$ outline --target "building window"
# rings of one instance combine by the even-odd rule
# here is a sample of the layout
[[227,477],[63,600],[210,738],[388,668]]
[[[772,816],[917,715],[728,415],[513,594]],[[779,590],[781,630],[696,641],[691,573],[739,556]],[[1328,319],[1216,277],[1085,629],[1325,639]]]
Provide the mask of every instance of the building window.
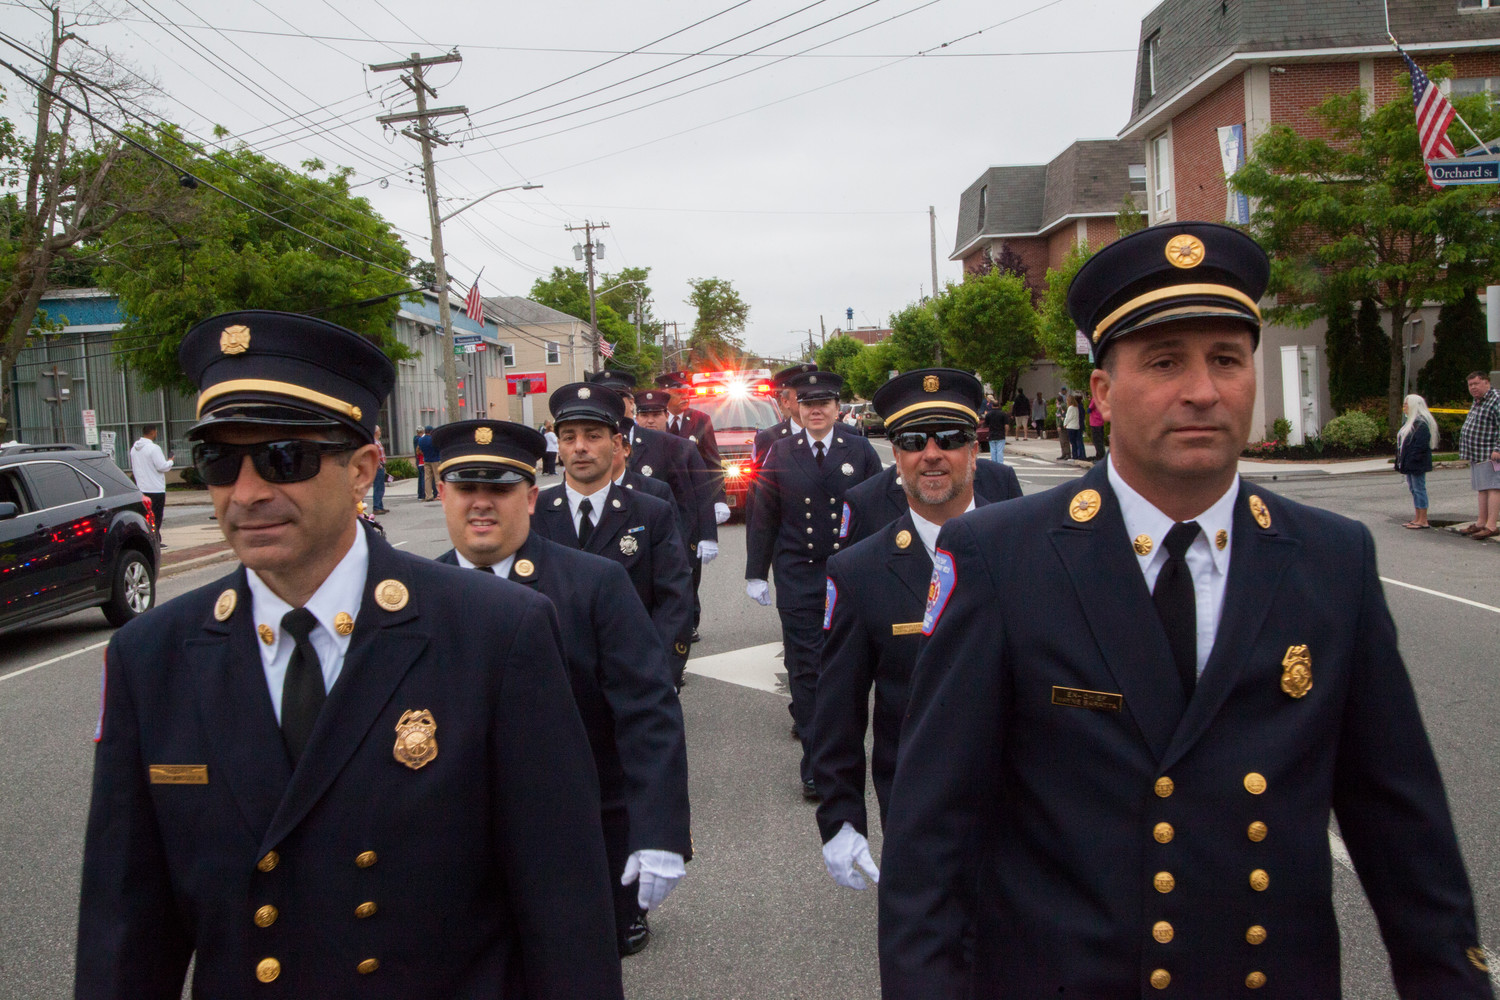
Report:
[[546,356],[546,364],[551,365],[555,365],[560,364],[560,345],[555,342],[546,342],[545,346]]
[[1159,32],[1151,35],[1146,41],[1144,59],[1146,92],[1149,97],[1157,92],[1157,61],[1159,36]]
[[985,227],[987,211],[987,184],[980,188],[978,203],[978,230],[982,233]]
[[[1497,95],[1500,95],[1500,77],[1455,78],[1451,82],[1449,97],[1459,97],[1477,94],[1485,94],[1489,96],[1492,105],[1497,102]],[[1500,1],[1496,7],[1491,9],[1500,9]]]
[[1150,141],[1151,169],[1153,184],[1153,221],[1159,221],[1170,216],[1172,205],[1171,189],[1172,183],[1171,147],[1169,133],[1163,133]]
[[507,368],[513,368],[515,365],[514,344],[503,343],[500,345],[502,365]]
[[1500,9],[1500,0],[1458,0],[1458,10],[1491,10]]
[[1131,164],[1127,168],[1131,192],[1145,192],[1147,188],[1147,167],[1145,163]]

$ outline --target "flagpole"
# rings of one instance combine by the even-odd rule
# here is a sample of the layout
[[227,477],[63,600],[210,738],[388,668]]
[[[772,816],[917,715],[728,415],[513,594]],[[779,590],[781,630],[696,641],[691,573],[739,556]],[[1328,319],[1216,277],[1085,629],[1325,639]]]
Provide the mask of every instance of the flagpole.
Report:
[[[1457,120],[1481,147],[1488,151],[1490,144],[1481,139],[1459,112],[1453,107],[1454,115]],[[1404,52],[1399,43],[1391,32],[1389,26],[1389,12],[1387,3],[1386,10],[1387,32],[1388,38],[1399,54],[1409,59],[1409,55]]]

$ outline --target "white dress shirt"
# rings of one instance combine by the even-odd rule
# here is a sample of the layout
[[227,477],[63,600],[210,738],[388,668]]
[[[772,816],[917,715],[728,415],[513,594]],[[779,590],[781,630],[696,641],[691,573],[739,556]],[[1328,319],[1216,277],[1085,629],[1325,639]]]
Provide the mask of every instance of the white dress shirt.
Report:
[[[928,554],[930,559],[935,559],[936,542],[942,525],[930,521],[920,516],[913,508],[909,512],[917,534]],[[975,502],[972,497],[964,512],[966,513],[975,509]]]
[[490,569],[497,576],[507,579],[515,559],[515,552],[490,567],[479,567],[466,558],[460,551],[455,548],[454,553],[459,565],[467,569],[478,569],[483,568]]
[[565,493],[570,509],[573,526],[576,534],[580,528],[581,522],[580,504],[585,499],[590,500],[592,511],[592,521],[595,526],[599,524],[609,492],[610,481],[606,480],[603,487],[591,494],[584,494],[577,491],[565,480]]
[[821,442],[823,446],[823,452],[825,459],[831,450],[835,432],[838,427],[835,426],[830,428],[826,435],[820,438],[815,437],[811,431],[806,431],[805,435],[807,443],[813,455],[817,456],[816,444]]
[[[326,691],[331,691],[340,674],[352,635],[339,635],[334,618],[342,611],[357,621],[368,571],[369,551],[363,528],[356,527],[354,544],[305,605],[318,622],[308,637],[319,658]],[[254,571],[247,567],[246,572],[252,603],[252,612],[267,685],[278,724],[281,720],[282,691],[288,664],[296,642],[281,629],[282,617],[294,608],[274,593]],[[267,627],[274,640],[269,645],[261,639]]]
[[[1196,657],[1198,674],[1202,673],[1212,651],[1222,613],[1233,541],[1233,511],[1239,488],[1239,478],[1237,474],[1227,492],[1209,508],[1194,518],[1202,530],[1192,543],[1184,557],[1194,583],[1197,628]],[[1132,540],[1144,535],[1152,541],[1150,552],[1136,557],[1149,591],[1153,590],[1168,555],[1163,541],[1175,522],[1128,485],[1118,473],[1110,456],[1107,473],[1121,509],[1127,535]],[[1225,545],[1221,550],[1216,543],[1219,531],[1224,532]]]

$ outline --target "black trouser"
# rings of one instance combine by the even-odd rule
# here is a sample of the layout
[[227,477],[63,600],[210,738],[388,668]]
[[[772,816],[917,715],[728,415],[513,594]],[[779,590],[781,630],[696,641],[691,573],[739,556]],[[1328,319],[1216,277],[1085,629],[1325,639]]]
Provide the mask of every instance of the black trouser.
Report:
[[556,471],[556,462],[558,453],[555,451],[545,451],[543,459],[543,475],[554,475]]
[[1090,432],[1095,454],[1093,459],[1096,461],[1104,458],[1106,449],[1104,429],[1103,425],[1090,425]]
[[699,589],[701,582],[703,570],[703,565],[695,544],[689,554],[693,592],[693,611],[692,626],[695,632],[698,628],[701,617],[701,602],[699,598]]
[[602,810],[601,817],[614,902],[614,911],[617,939],[622,938],[629,926],[642,911],[639,905],[639,882],[634,882],[627,886],[621,886],[620,880],[629,856],[628,842],[629,838],[628,814],[624,805],[607,807]]
[[819,673],[822,641],[822,611],[818,609],[794,608],[778,608],[783,634],[784,662],[788,675],[788,685],[792,696],[791,711],[803,748],[800,770],[803,781],[811,779],[810,751],[816,690]]
[[150,502],[155,522],[155,529],[158,539],[160,539],[162,523],[164,519],[165,493],[142,493]]

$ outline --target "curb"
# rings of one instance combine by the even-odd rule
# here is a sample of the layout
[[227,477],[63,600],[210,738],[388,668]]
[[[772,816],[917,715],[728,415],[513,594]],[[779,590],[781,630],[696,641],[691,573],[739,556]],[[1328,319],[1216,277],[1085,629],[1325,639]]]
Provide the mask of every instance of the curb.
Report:
[[[158,566],[157,577],[159,579],[175,575],[205,566],[234,559],[234,553],[226,543],[198,546],[174,554],[171,562],[163,562]],[[207,550],[196,556],[189,554],[199,550]]]

